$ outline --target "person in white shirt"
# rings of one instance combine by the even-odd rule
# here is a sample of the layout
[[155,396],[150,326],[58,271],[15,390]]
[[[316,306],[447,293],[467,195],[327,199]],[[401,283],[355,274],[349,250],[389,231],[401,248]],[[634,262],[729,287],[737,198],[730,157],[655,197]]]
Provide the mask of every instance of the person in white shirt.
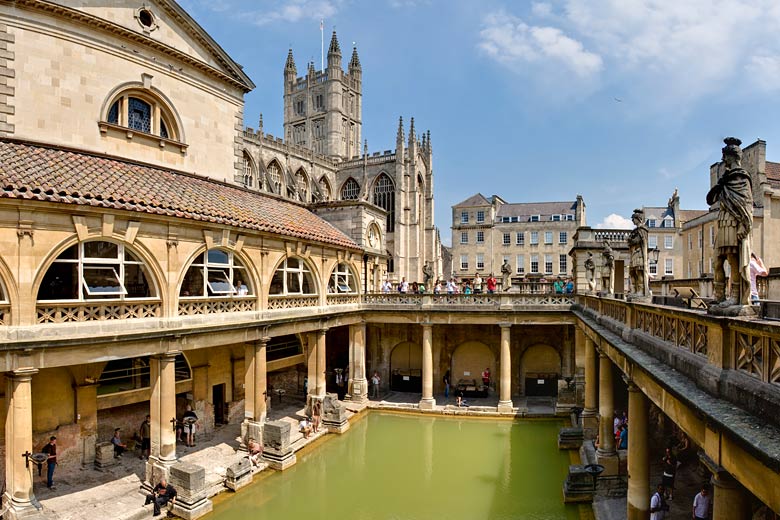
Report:
[[693,516],[694,520],[707,520],[710,518],[711,502],[708,486],[703,485],[700,492],[695,497],[693,503]]
[[482,292],[482,285],[483,281],[479,273],[475,273],[474,286],[474,293],[477,294],[481,294]]
[[409,284],[404,277],[399,285],[399,292],[402,293],[408,293],[409,289]]
[[248,295],[248,288],[246,284],[244,284],[242,280],[238,280],[238,282],[236,286],[236,291],[238,296],[244,296]]
[[614,415],[613,426],[613,435],[616,435],[620,426],[622,425],[622,419],[618,411],[615,411]]
[[750,263],[749,264],[751,293],[750,298],[752,303],[758,304],[759,296],[757,288],[757,276],[767,276],[768,272],[762,260],[755,253],[751,253]]
[[309,420],[308,417],[304,417],[299,424],[299,431],[304,434],[304,438],[308,438],[312,430],[312,424]]
[[447,283],[446,289],[448,294],[455,294],[456,292],[456,285],[454,281],[454,279],[450,278],[450,279]]
[[382,292],[386,294],[391,292],[392,288],[392,284],[389,280],[385,280],[383,283],[381,288]]
[[663,498],[664,490],[664,484],[658,484],[656,493],[652,495],[650,503],[650,520],[663,520],[667,510],[668,512],[669,507]]

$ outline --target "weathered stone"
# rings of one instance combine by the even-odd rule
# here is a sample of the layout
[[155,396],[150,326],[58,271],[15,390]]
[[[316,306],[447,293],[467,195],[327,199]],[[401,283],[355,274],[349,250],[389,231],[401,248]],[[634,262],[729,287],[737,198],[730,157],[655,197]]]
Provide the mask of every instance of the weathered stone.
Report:
[[296,463],[297,459],[291,445],[291,423],[284,421],[274,421],[265,423],[263,433],[263,439],[264,451],[262,456],[263,460],[267,461],[270,467],[279,470],[283,470],[288,468]]
[[95,465],[96,469],[101,470],[105,468],[117,465],[118,463],[114,456],[114,446],[109,442],[101,442],[95,444]]
[[326,394],[323,399],[322,407],[323,409],[323,424],[327,427],[329,432],[336,433],[342,433],[348,430],[349,424],[346,415],[347,411],[343,404],[338,401],[336,394]]
[[226,486],[231,490],[235,491],[252,482],[252,467],[250,459],[246,458],[228,467],[226,474]]
[[206,514],[212,510],[212,501],[208,501],[204,467],[180,462],[171,466],[169,472],[169,481],[176,489],[178,493],[173,509],[173,513],[187,520],[198,518]]
[[586,470],[584,465],[570,465],[566,480],[563,485],[564,503],[590,502],[593,500],[594,482],[593,477]]
[[563,428],[559,431],[558,440],[558,445],[559,449],[579,449],[582,444],[584,436],[583,429],[580,427],[572,427],[570,428]]

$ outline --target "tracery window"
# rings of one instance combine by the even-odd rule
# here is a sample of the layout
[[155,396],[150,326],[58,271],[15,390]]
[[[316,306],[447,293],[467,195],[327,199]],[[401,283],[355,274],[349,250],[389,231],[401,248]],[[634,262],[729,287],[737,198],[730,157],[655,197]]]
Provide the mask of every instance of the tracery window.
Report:
[[311,295],[316,294],[316,289],[313,280],[312,274],[308,267],[302,259],[294,257],[284,259],[275,272],[271,282],[269,293],[271,295]]
[[374,204],[387,211],[386,226],[386,233],[394,232],[395,212],[395,189],[393,181],[386,174],[382,173],[377,180],[374,190]]
[[360,187],[358,183],[354,179],[350,177],[344,184],[342,188],[342,200],[357,200],[359,197]]
[[281,169],[277,162],[273,160],[269,165],[267,169],[269,178],[272,185],[271,187],[274,193],[280,194],[281,192],[282,181],[281,176]]
[[324,196],[324,200],[330,200],[332,197],[332,192],[330,184],[325,176],[320,178],[319,183]]
[[179,297],[213,297],[217,298],[222,297],[249,296],[255,294],[246,268],[233,252],[217,249],[211,249],[199,255],[190,266],[187,271],[179,293]]
[[328,293],[355,293],[358,291],[357,284],[357,280],[348,264],[343,262],[336,265],[333,270],[328,285]]
[[243,152],[242,178],[242,182],[243,186],[248,187],[254,187],[254,170],[251,158],[247,152]]
[[106,122],[147,134],[156,135],[163,138],[180,141],[181,137],[170,109],[156,96],[150,90],[136,89],[130,89],[122,92],[115,97],[110,104],[106,117]]
[[302,169],[299,169],[296,173],[296,178],[295,178],[298,190],[298,193],[302,201],[307,202],[308,200],[308,179],[306,175]]
[[78,301],[115,299],[122,300],[137,298],[155,298],[157,292],[144,263],[124,245],[105,241],[91,241],[76,244],[68,248],[55,259],[45,275],[38,291],[37,301],[72,300]]

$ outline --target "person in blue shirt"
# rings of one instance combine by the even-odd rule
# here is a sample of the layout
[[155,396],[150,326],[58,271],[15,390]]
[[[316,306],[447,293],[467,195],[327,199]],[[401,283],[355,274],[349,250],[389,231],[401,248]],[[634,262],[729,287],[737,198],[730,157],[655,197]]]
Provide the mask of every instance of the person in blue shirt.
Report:
[[628,447],[628,426],[626,425],[622,425],[621,427],[620,436],[619,449],[627,449]]

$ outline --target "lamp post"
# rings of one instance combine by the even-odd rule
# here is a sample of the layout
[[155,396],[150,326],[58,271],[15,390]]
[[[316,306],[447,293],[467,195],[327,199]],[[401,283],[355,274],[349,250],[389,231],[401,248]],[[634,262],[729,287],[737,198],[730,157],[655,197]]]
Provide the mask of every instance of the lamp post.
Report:
[[648,256],[649,262],[651,265],[657,265],[659,258],[660,252],[658,248],[654,246],[654,248],[649,250],[648,252]]

